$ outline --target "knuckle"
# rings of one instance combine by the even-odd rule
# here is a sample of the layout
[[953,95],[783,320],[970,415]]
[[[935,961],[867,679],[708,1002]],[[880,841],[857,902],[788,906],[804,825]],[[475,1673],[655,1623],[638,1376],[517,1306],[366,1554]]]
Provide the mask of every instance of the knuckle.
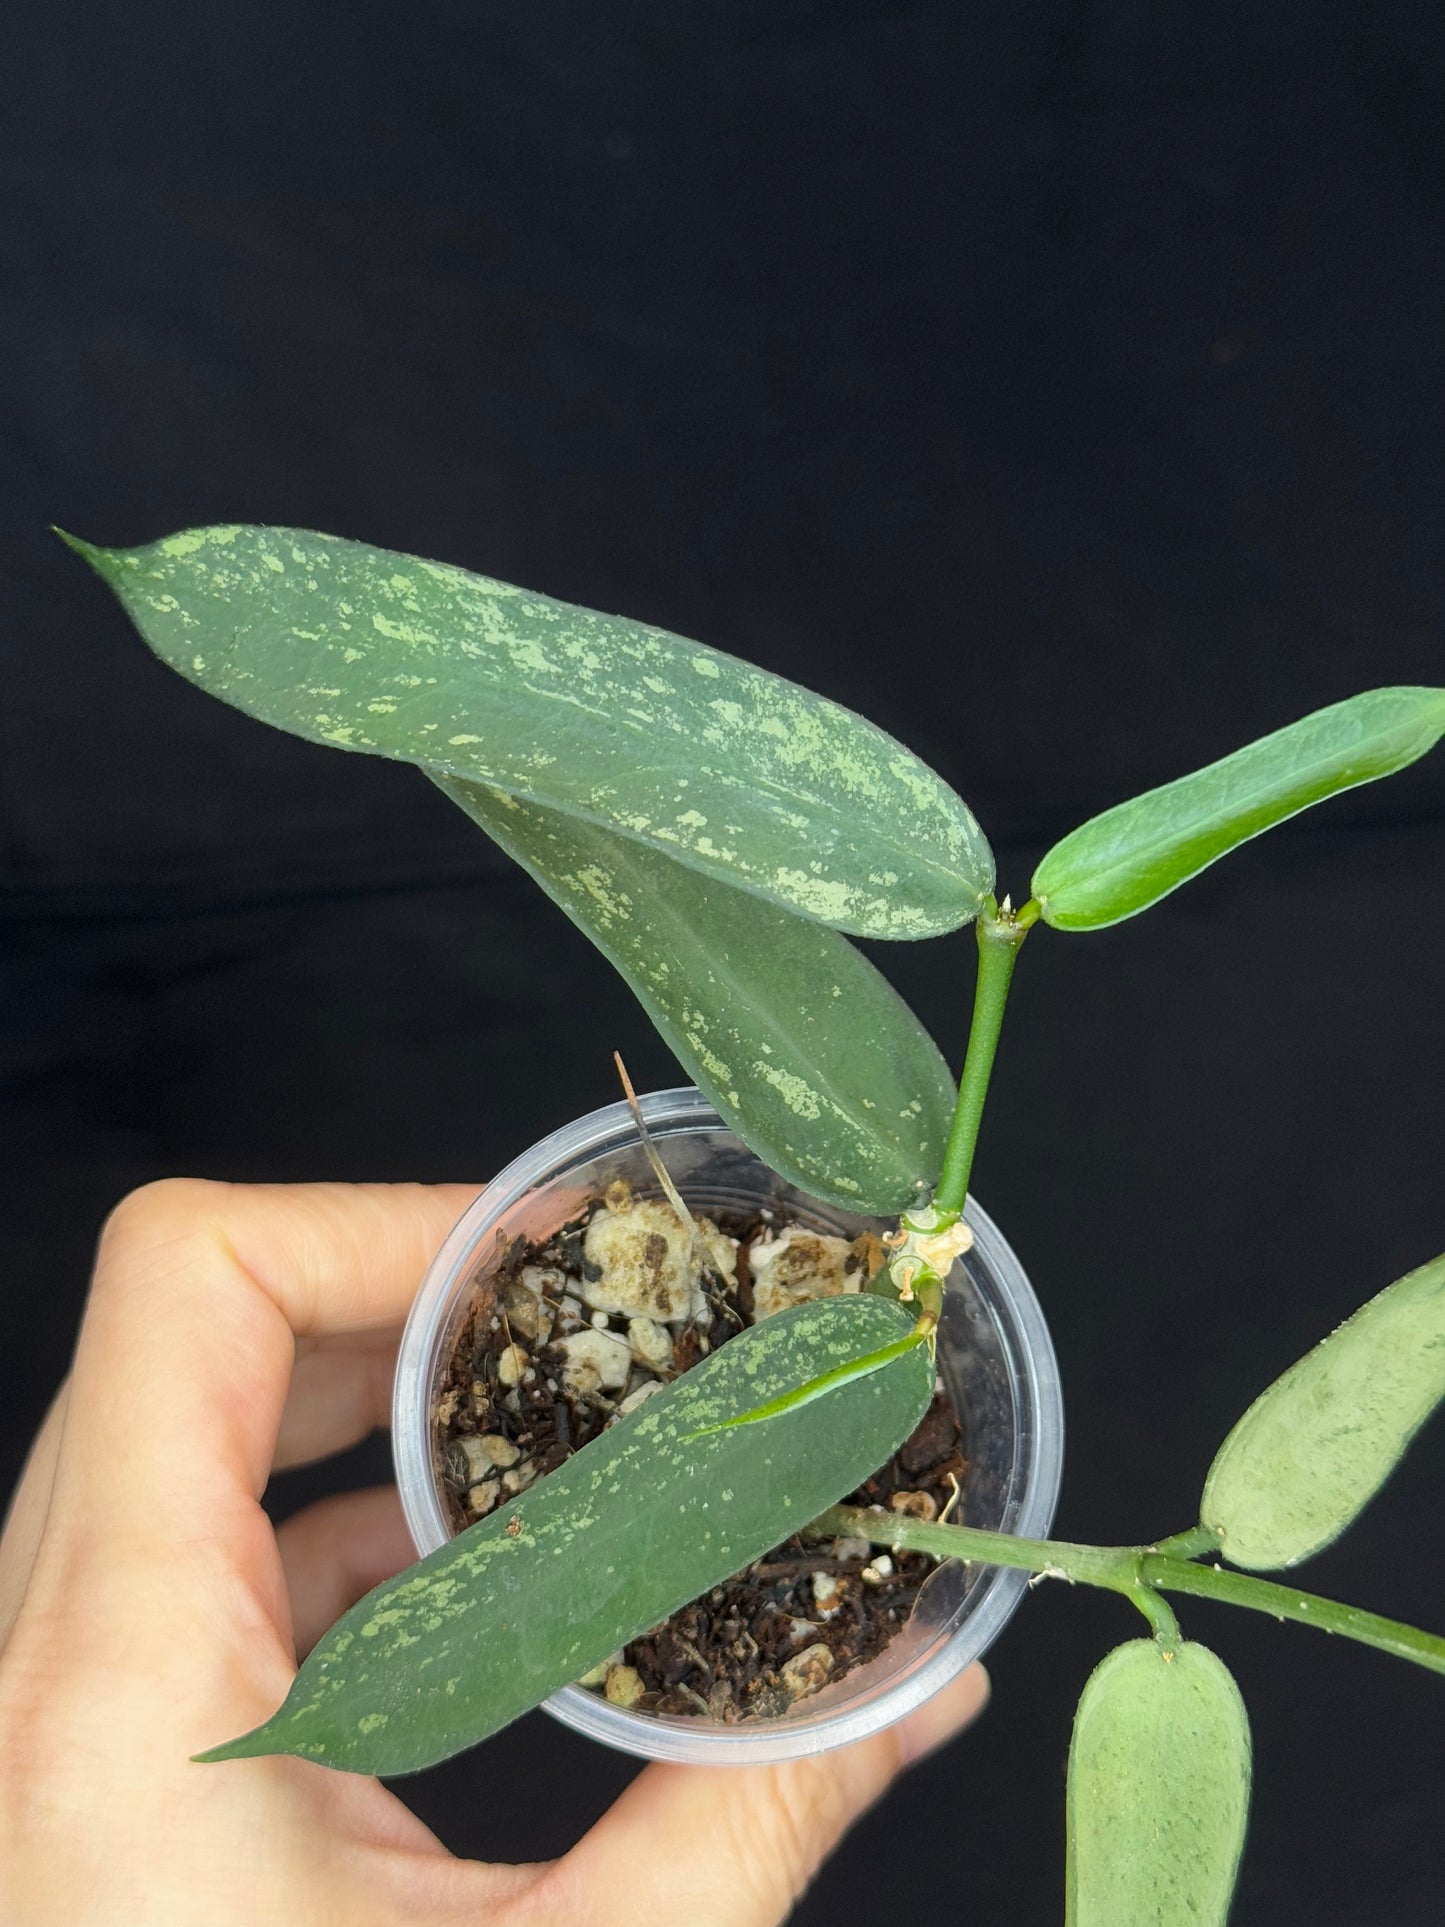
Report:
[[823,1857],[847,1821],[839,1793],[831,1779],[810,1761],[802,1763],[802,1770],[777,1777],[777,1796],[771,1804],[773,1841],[780,1867],[794,1897],[800,1894],[811,1879]]
[[764,1808],[773,1859],[775,1882],[786,1887],[782,1913],[805,1892],[820,1866],[852,1824],[882,1792],[897,1771],[898,1757],[895,1735],[886,1731],[861,1744],[817,1757],[800,1760],[772,1769],[773,1785]]
[[186,1178],[166,1178],[146,1183],[125,1196],[111,1211],[101,1233],[101,1248],[104,1253],[133,1242],[149,1242],[174,1236],[211,1211],[228,1187],[210,1180]]
[[154,1181],[131,1192],[114,1207],[101,1230],[92,1282],[91,1306],[129,1302],[138,1290],[153,1292],[160,1276],[192,1258],[207,1240],[210,1227],[220,1222],[227,1185],[204,1180],[179,1178]]
[[506,1915],[513,1927],[555,1927],[556,1922],[565,1920],[569,1927],[615,1927],[619,1917],[614,1896],[599,1894],[593,1884],[579,1879],[574,1861],[566,1857],[556,1861],[536,1864],[527,1870],[531,1878],[511,1894]]
[[847,1792],[818,1761],[805,1760],[763,1770],[768,1775],[761,1796],[749,1805],[747,1839],[739,1841],[735,1865],[747,1871],[759,1910],[781,1921],[812,1880],[819,1865],[853,1816]]

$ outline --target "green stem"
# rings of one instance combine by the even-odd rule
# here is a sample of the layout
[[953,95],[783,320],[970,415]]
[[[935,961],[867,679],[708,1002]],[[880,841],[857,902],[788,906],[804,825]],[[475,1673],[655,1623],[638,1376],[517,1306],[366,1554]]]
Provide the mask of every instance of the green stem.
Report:
[[1150,1552],[1181,1559],[1193,1559],[1205,1553],[1217,1553],[1220,1548],[1219,1535],[1210,1527],[1201,1525],[1189,1530],[1161,1540],[1146,1549]]
[[1193,1565],[1145,1553],[1141,1561],[1141,1576],[1146,1584],[1179,1593],[1235,1605],[1346,1637],[1445,1675],[1445,1638],[1385,1617],[1276,1583],[1211,1565]]
[[963,1212],[976,1145],[1018,948],[1039,914],[1032,901],[1017,913],[999,908],[991,897],[976,924],[979,960],[973,1013],[957,1103],[933,1204],[942,1212]]
[[1127,1595],[1152,1626],[1155,1637],[1168,1653],[1176,1652],[1182,1639],[1178,1622],[1171,1608],[1158,1592],[1140,1580]]
[[1097,1585],[1133,1582],[1132,1564],[1126,1572],[1122,1563],[1136,1558],[1133,1549],[1086,1546],[1074,1543],[1029,1539],[982,1529],[924,1522],[905,1515],[839,1505],[829,1509],[807,1528],[809,1537],[860,1537],[889,1548],[925,1552],[942,1559],[953,1558],[1006,1567]]
[[[1340,1635],[1445,1674],[1445,1638],[1374,1614],[1273,1582],[1213,1565],[1202,1565],[1150,1547],[1092,1547],[1063,1542],[1032,1540],[971,1528],[927,1523],[903,1516],[837,1505],[809,1526],[810,1537],[861,1537],[887,1547],[1017,1569],[1111,1589],[1129,1597],[1159,1626],[1141,1597],[1147,1592],[1167,1591],[1231,1604]],[[1197,1535],[1180,1534],[1164,1545],[1189,1544]]]

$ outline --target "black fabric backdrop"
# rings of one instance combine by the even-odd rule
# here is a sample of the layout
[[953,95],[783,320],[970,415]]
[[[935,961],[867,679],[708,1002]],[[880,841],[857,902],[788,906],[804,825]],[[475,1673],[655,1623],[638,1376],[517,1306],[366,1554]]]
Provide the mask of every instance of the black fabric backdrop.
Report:
[[[608,1052],[620,1044],[642,1086],[677,1081],[646,1021],[577,934],[416,775],[272,736],[160,670],[47,523],[120,543],[215,519],[294,522],[437,556],[727,646],[863,709],[925,754],[975,805],[1016,894],[1048,841],[1094,810],[1361,686],[1445,680],[1439,506],[1443,32],[1437,9],[1383,4],[917,6],[865,0],[358,5],[10,5],[0,34],[0,1479],[7,1487],[67,1357],[98,1223],[125,1190],[155,1175],[483,1178],[551,1126],[614,1096]],[[1072,1429],[1059,1532],[1110,1541],[1184,1527],[1216,1441],[1257,1388],[1366,1295],[1443,1246],[1440,959],[1445,948],[1445,753],[1383,787],[1353,794],[1241,853],[1142,920],[1091,938],[1038,933],[1023,957],[975,1186],[1030,1268],[1057,1335]],[[1434,1927],[1445,1910],[1445,1733],[1440,1682],[1304,1632],[1191,1606],[1184,1620],[1234,1667],[1255,1720],[1258,1794],[1236,1918],[1242,1927]],[[1063,1770],[1072,1704],[1095,1659],[1136,1626],[1115,1602],[1041,1587],[991,1654],[997,1695],[982,1724],[869,1817],[799,1911],[799,1921],[1060,1917]],[[526,1858],[560,1851],[634,1770],[535,1715],[482,1750],[404,1787],[456,1850]],[[1352,1536],[1309,1569],[1308,1584],[1431,1626],[1445,1625],[1438,1424]],[[966,941],[879,953],[956,1060],[971,987]],[[386,1451],[373,1440],[337,1476],[380,1476]],[[280,1481],[282,1507],[321,1488],[312,1474]]]

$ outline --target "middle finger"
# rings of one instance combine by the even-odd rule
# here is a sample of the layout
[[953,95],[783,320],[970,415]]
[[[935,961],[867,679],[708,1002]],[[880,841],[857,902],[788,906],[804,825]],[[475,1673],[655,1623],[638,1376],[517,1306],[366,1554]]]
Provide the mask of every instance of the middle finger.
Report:
[[297,1341],[295,1362],[276,1440],[272,1470],[278,1471],[318,1460],[342,1451],[389,1423],[392,1385],[401,1327]]

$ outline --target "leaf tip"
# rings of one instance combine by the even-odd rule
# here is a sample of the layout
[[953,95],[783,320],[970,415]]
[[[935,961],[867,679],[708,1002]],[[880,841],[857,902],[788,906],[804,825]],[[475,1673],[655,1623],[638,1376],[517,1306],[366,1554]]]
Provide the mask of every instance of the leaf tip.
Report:
[[52,531],[63,543],[86,562],[105,580],[111,581],[118,570],[119,552],[92,544],[57,525],[51,525]]
[[197,1764],[214,1764],[237,1759],[262,1756],[283,1750],[270,1743],[268,1737],[271,1723],[268,1722],[232,1740],[190,1756],[191,1762]]

